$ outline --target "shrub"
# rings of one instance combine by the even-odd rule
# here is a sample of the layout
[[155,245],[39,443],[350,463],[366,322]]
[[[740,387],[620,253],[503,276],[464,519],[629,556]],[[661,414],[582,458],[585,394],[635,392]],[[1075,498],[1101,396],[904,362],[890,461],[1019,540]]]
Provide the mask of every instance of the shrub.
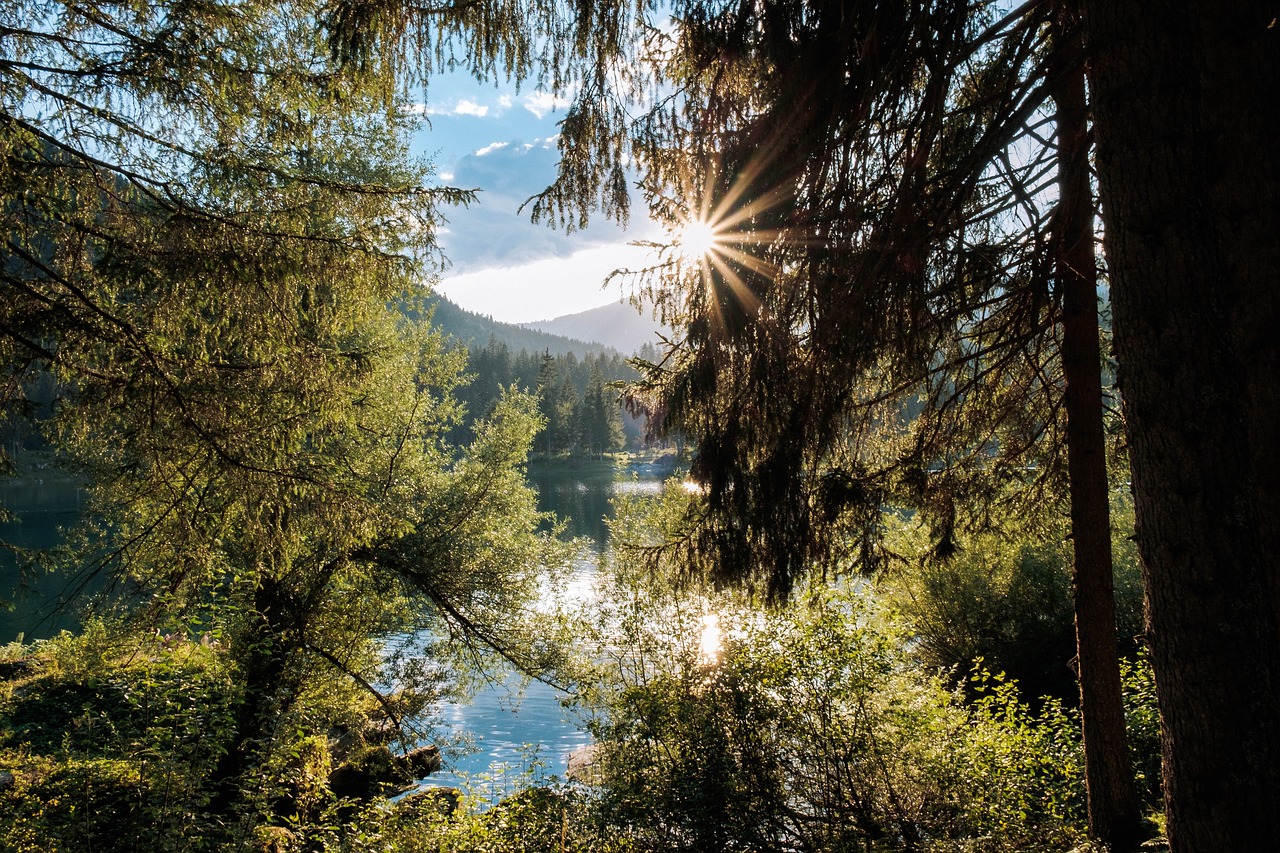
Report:
[[28,677],[7,683],[0,705],[0,765],[13,772],[14,784],[0,795],[0,849],[42,851],[197,850],[208,828],[200,810],[207,798],[201,782],[225,746],[235,690],[217,651],[200,643],[157,636],[126,648],[110,644],[101,626],[90,625],[83,637],[64,636],[28,650],[36,668]]
[[[1084,838],[1083,783],[1075,719],[1054,702],[1033,713],[1008,682],[988,677],[977,686],[982,698],[970,706],[940,678],[919,671],[866,592],[843,589],[772,614],[721,604],[720,624],[732,626],[715,661],[686,653],[691,640],[671,631],[669,653],[660,667],[654,641],[665,625],[651,620],[614,624],[613,661],[625,659],[628,644],[645,643],[650,667],[596,669],[601,678],[583,695],[592,697],[601,766],[598,806],[603,819],[640,851],[939,849],[1066,849]],[[656,604],[660,592],[642,599]]]
[[[958,548],[943,559],[933,555],[923,529],[913,522],[891,521],[890,548],[902,559],[880,587],[914,639],[913,648],[924,667],[964,675],[979,658],[991,672],[1002,673],[1019,685],[1023,698],[1035,704],[1046,695],[1073,707],[1078,702],[1078,687],[1070,664],[1076,655],[1071,580],[1072,552],[1066,529],[1059,523],[1036,526],[1012,519],[1003,529],[974,533],[957,541]],[[1123,653],[1134,653],[1142,619],[1141,581],[1136,551],[1131,540],[1133,512],[1126,502],[1118,500],[1113,512],[1113,543],[1118,635]]]

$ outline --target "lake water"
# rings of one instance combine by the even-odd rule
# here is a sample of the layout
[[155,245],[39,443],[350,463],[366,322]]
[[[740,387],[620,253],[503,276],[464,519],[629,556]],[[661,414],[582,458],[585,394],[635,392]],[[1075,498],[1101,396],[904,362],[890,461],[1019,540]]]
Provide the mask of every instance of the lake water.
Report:
[[[62,541],[62,530],[78,521],[82,508],[82,493],[76,484],[58,474],[45,478],[37,476],[0,480],[0,503],[9,519],[0,522],[0,542],[17,549],[42,549],[54,547]],[[0,607],[0,645],[12,642],[21,635],[27,641],[55,636],[60,630],[77,628],[78,622],[72,613],[60,606],[69,587],[66,578],[36,571],[22,572],[19,567],[21,557],[9,546],[0,552],[0,604],[9,603],[9,608]]]
[[[438,717],[453,735],[463,734],[474,744],[474,751],[448,761],[445,771],[432,776],[427,784],[466,786],[481,795],[502,796],[529,769],[536,776],[565,775],[569,754],[588,743],[588,737],[561,702],[562,694],[542,682],[531,682],[520,691],[520,679],[512,677],[508,683],[483,689],[468,704],[450,704],[439,709]],[[611,497],[622,492],[656,492],[669,469],[662,466],[617,472],[564,468],[533,470],[529,479],[537,487],[540,508],[566,518],[568,535],[587,540],[591,545],[581,554],[571,578],[569,594],[587,594],[592,586],[597,556],[607,543]],[[82,509],[80,490],[72,483],[53,478],[0,481],[0,503],[16,517],[0,524],[0,540],[22,548],[46,548],[59,544],[62,529],[76,522]],[[51,575],[35,576],[23,587],[13,552],[0,552],[0,601],[14,599],[13,610],[0,610],[0,645],[23,636],[27,641],[48,637],[77,625],[74,615],[56,608],[67,587],[65,579]]]
[[[456,733],[466,733],[474,743],[475,752],[447,761],[445,769],[426,780],[427,784],[467,787],[479,797],[495,799],[511,791],[525,774],[532,773],[534,778],[565,775],[570,754],[590,742],[571,711],[562,705],[563,694],[544,683],[532,682],[516,693],[521,681],[513,677],[507,684],[495,685],[479,692],[468,705],[445,705],[440,717]],[[534,470],[529,477],[538,490],[540,508],[567,519],[567,534],[589,540],[592,546],[579,558],[569,582],[569,594],[589,594],[596,569],[596,558],[607,543],[611,499],[617,494],[633,492],[656,493],[667,470],[659,468],[615,473],[575,473],[572,469]]]

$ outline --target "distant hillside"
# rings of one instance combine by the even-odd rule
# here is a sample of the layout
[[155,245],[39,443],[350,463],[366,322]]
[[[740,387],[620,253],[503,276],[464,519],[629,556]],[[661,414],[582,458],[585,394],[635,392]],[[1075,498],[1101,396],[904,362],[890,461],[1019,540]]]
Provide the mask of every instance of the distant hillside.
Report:
[[618,302],[582,312],[553,319],[525,324],[529,328],[574,339],[602,343],[627,355],[632,355],[647,343],[657,346],[660,324],[628,303]]
[[591,343],[561,335],[501,322],[465,310],[441,296],[432,294],[427,303],[434,308],[433,326],[471,347],[486,347],[491,338],[505,344],[514,354],[523,349],[533,353],[549,352],[553,355],[564,355],[571,352],[579,356],[587,354],[609,355],[613,349],[598,342]]

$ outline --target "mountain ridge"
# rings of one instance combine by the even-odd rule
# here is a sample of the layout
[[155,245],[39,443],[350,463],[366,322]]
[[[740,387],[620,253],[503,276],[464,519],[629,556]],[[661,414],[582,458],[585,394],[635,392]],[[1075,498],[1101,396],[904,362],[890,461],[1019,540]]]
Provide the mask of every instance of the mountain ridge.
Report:
[[547,333],[579,340],[595,341],[629,355],[637,352],[646,344],[658,346],[661,334],[670,334],[656,320],[645,316],[645,312],[623,300],[591,309],[551,319],[522,324],[523,326]]
[[615,353],[627,356],[635,354],[646,344],[658,345],[661,328],[656,320],[647,319],[631,304],[618,302],[547,320],[518,324],[506,323],[467,310],[438,294],[431,294],[426,303],[432,311],[432,325],[468,347],[484,347],[493,339],[515,351],[548,352],[554,355],[577,354],[609,355]]
[[616,350],[602,343],[585,341],[520,325],[500,322],[490,317],[466,310],[439,294],[431,294],[425,302],[432,313],[432,326],[469,348],[483,348],[493,339],[514,351],[547,352],[553,355],[564,355],[571,352],[577,355],[593,354],[609,355]]

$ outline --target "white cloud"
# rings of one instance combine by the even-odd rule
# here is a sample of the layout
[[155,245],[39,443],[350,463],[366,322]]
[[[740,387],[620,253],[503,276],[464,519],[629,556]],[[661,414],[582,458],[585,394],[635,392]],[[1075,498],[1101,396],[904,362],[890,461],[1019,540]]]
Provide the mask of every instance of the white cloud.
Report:
[[498,105],[502,109],[509,109],[513,104],[513,100],[508,94],[504,94],[499,97]]
[[489,112],[489,107],[470,100],[463,99],[458,101],[453,110],[452,114],[457,115],[480,117],[486,116]]
[[630,295],[619,282],[604,287],[604,282],[611,272],[620,268],[638,269],[653,261],[651,250],[619,242],[579,251],[567,257],[551,257],[520,265],[486,269],[445,278],[436,289],[463,308],[504,322],[524,323],[550,319],[600,306]]
[[549,113],[567,106],[569,101],[551,93],[538,91],[525,96],[522,101],[522,106],[541,120]]
[[510,143],[506,142],[494,142],[475,151],[474,155],[478,157],[483,157],[490,154],[504,149],[508,147]]
[[490,106],[466,98],[458,100],[448,107],[433,106],[425,103],[415,103],[406,108],[406,113],[428,116],[464,116],[481,118],[490,115]]
[[440,171],[437,176],[442,181],[449,182],[455,180],[455,173],[448,171]]
[[625,232],[602,215],[594,216],[588,228],[570,233],[531,221],[532,210],[525,202],[545,189],[556,178],[557,156],[554,139],[544,141],[540,133],[528,142],[511,137],[493,143],[493,137],[473,136],[472,151],[447,169],[454,174],[451,184],[480,190],[475,204],[446,210],[452,232],[440,242],[457,276],[494,268],[515,268],[547,258],[564,258],[587,249],[649,237],[656,233],[644,214],[643,204],[636,204],[630,226]]

